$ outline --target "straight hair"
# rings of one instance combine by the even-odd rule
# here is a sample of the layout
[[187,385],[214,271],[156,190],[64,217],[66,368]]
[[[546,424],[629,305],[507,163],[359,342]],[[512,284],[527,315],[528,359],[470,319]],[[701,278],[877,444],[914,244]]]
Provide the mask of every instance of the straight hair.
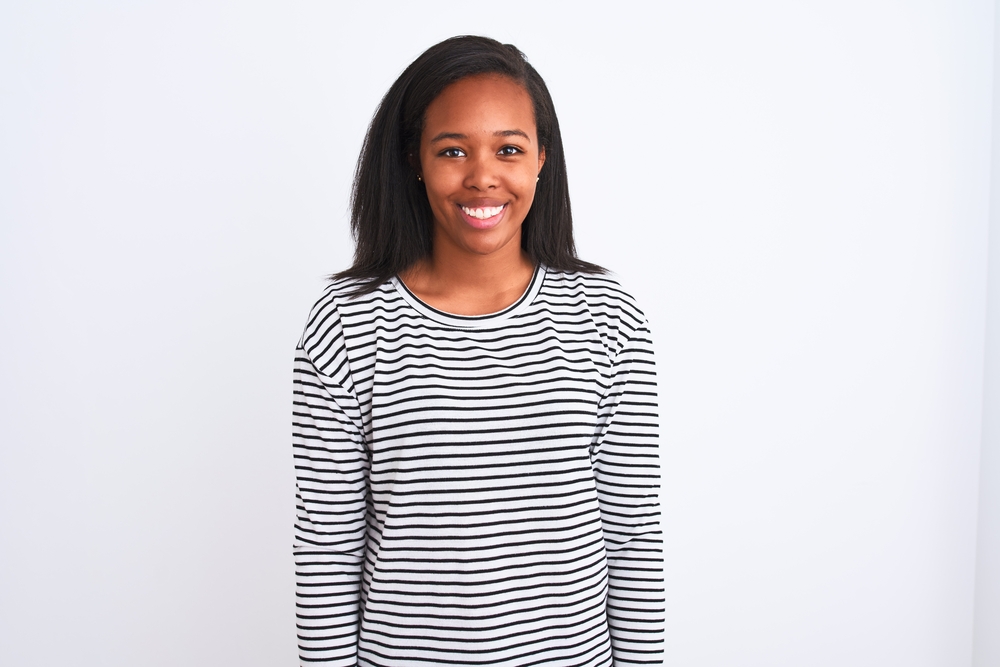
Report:
[[525,88],[532,101],[539,144],[545,152],[545,162],[536,185],[534,200],[521,228],[521,249],[532,262],[558,270],[605,274],[604,268],[577,258],[572,231],[572,216],[563,147],[554,105],[544,81],[517,47],[480,36],[456,36],[430,47],[405,69],[385,94],[368,128],[355,171],[351,201],[351,230],[356,244],[353,266],[333,275],[332,279],[358,279],[357,294],[368,293],[432,253],[434,220],[425,189],[417,178],[412,156],[418,155],[427,106],[449,85],[469,76],[494,74],[510,78]]

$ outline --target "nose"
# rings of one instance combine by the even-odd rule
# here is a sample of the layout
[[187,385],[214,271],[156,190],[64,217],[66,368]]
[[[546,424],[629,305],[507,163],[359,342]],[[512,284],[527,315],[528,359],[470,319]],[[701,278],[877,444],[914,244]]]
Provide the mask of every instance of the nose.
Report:
[[465,188],[483,191],[498,188],[499,181],[496,162],[488,151],[477,151],[475,156],[467,161],[468,169],[463,184]]

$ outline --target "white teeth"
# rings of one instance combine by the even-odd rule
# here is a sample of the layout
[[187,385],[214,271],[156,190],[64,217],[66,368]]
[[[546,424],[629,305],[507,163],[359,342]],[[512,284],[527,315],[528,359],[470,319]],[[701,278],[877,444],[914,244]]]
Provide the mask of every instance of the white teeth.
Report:
[[470,208],[462,206],[462,210],[471,217],[479,219],[485,219],[494,217],[504,210],[504,206],[477,208]]

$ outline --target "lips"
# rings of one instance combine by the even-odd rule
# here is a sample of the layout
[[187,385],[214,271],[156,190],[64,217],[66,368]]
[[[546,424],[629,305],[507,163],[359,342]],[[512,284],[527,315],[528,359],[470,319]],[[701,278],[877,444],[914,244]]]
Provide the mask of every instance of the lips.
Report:
[[489,229],[499,224],[502,219],[507,207],[506,203],[503,204],[490,206],[485,205],[481,206],[470,206],[458,205],[463,218],[467,224],[478,229]]

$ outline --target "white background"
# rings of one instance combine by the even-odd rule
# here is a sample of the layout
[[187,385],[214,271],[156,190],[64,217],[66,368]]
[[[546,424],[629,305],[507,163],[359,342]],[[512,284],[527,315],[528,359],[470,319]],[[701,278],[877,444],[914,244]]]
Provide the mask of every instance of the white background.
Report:
[[1000,552],[998,231],[994,235],[990,339],[986,339],[995,4],[988,1],[549,3],[7,2],[0,6],[0,665],[292,666],[296,662],[291,544],[294,489],[289,434],[291,359],[296,340],[325,275],[350,263],[347,206],[351,175],[367,122],[391,81],[426,47],[453,34],[482,33],[520,46],[547,80],[563,125],[580,255],[614,269],[644,306],[654,327],[661,377],[669,664],[699,666],[969,666],[1000,665]]

